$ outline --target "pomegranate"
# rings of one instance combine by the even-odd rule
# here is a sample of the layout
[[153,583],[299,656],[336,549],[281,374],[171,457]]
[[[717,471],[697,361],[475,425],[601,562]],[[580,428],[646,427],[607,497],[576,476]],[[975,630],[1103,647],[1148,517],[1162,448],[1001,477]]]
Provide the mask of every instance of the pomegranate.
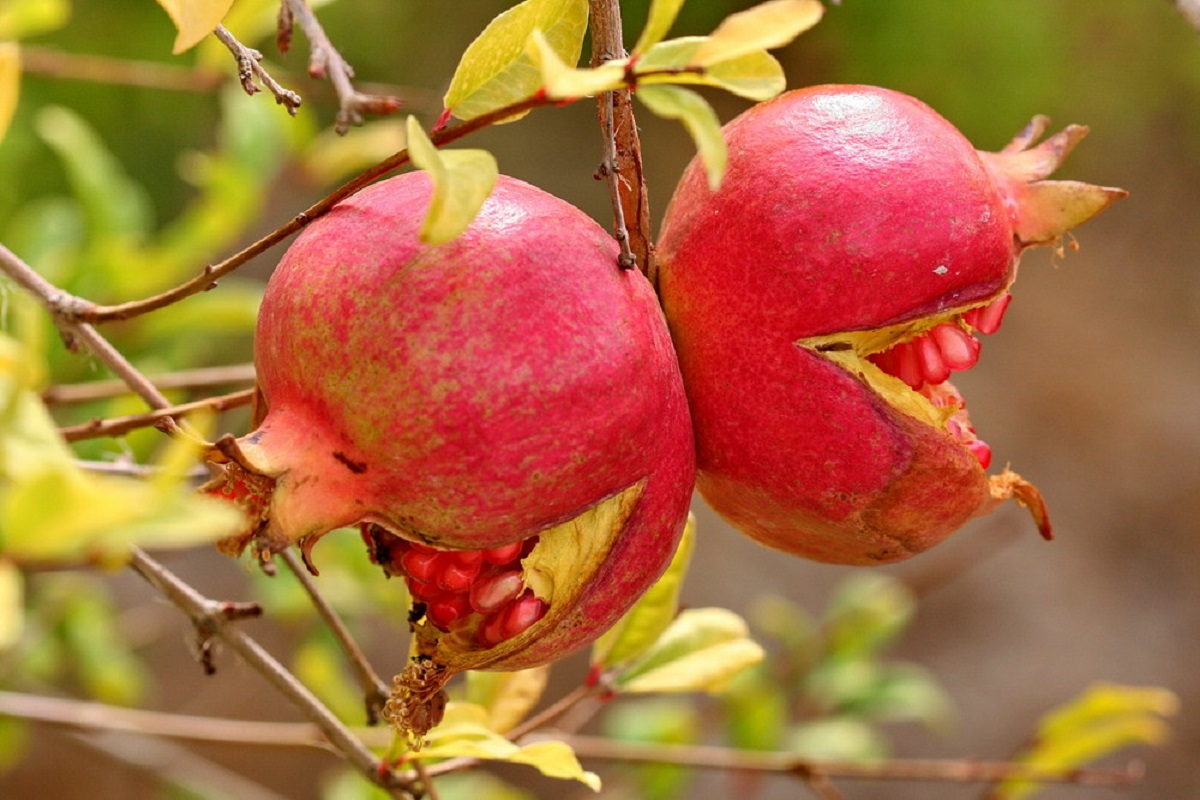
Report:
[[617,268],[617,243],[580,210],[521,181],[502,176],[471,227],[451,243],[427,246],[417,238],[432,193],[425,173],[410,173],[368,187],[311,225],[288,250],[268,284],[257,327],[255,359],[267,414],[253,433],[223,443],[224,474],[211,489],[248,509],[252,525],[224,548],[238,553],[248,545],[267,555],[297,542],[311,568],[310,551],[319,537],[336,528],[360,526],[372,556],[390,575],[404,576],[415,604],[411,615],[417,654],[391,714],[419,734],[434,721],[440,688],[451,673],[466,669],[516,670],[551,661],[591,641],[620,617],[665,569],[682,532],[694,479],[694,451],[686,398],[670,337],[654,292],[640,272]]
[[713,508],[743,532],[774,548],[822,561],[865,565],[903,560],[939,542],[968,520],[1013,497],[1030,508],[1044,536],[1051,526],[1038,490],[1008,469],[989,478],[990,450],[973,429],[962,397],[946,379],[975,365],[981,348],[977,335],[996,332],[1010,300],[1019,255],[1027,246],[1059,243],[1063,234],[1126,193],[1120,190],[1046,179],[1087,130],[1074,125],[1036,145],[1048,122],[1039,117],[1001,153],[978,153],[952,125],[919,100],[889,90],[867,86],[818,86],[791,92],[752,108],[725,127],[729,167],[717,192],[709,189],[702,164],[690,163],[666,211],[658,252],[662,300],[680,358],[696,431],[698,488]]

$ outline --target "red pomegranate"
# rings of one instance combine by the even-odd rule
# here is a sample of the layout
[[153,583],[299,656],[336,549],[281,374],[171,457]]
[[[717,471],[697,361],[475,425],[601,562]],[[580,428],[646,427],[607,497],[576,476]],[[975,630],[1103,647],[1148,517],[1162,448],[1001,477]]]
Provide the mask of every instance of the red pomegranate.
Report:
[[[269,553],[299,542],[307,558],[314,541],[337,527],[361,526],[372,556],[389,574],[403,575],[412,594],[419,653],[409,688],[433,696],[450,673],[465,669],[519,669],[550,661],[591,641],[620,617],[666,568],[685,523],[694,477],[694,453],[686,399],[669,334],[653,290],[640,273],[617,268],[617,246],[598,224],[565,202],[516,179],[502,177],[470,228],[451,243],[428,246],[417,238],[432,193],[424,172],[389,179],[362,191],[310,226],[287,251],[266,290],[257,329],[255,361],[268,412],[258,429],[225,447],[230,462],[215,491],[237,498],[251,513],[253,528],[225,546],[238,552],[248,544]],[[405,714],[422,714],[420,697]]]
[[710,191],[701,163],[689,164],[667,209],[658,250],[662,300],[677,348],[691,405],[698,449],[698,487],[711,506],[742,531],[767,545],[813,559],[844,564],[877,564],[904,559],[939,542],[967,521],[1012,496],[1029,507],[1044,535],[1051,530],[1040,495],[1033,486],[1008,470],[989,478],[990,453],[970,423],[962,397],[947,380],[952,372],[972,368],[980,354],[977,334],[990,334],[1000,326],[1021,251],[1032,245],[1049,244],[1126,193],[1080,183],[1045,180],[1087,130],[1074,125],[1038,144],[1047,122],[1040,117],[1009,146],[995,154],[979,153],[952,125],[923,103],[897,92],[869,86],[817,86],[794,91],[749,110],[724,128],[730,164],[718,191]]

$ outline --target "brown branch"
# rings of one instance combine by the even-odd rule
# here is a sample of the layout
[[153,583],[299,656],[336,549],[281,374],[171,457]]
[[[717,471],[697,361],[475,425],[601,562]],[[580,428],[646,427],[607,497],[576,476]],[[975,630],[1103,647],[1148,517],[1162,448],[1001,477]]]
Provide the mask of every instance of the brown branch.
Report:
[[22,74],[34,74],[57,79],[78,80],[143,88],[209,94],[226,82],[227,76],[223,73],[209,68],[195,68],[151,61],[123,59],[96,55],[71,53],[50,47],[23,44],[21,52]]
[[552,739],[566,742],[580,758],[646,763],[661,763],[705,769],[734,770],[796,774],[807,779],[813,777],[872,780],[980,783],[1012,779],[1094,786],[1124,787],[1134,784],[1144,776],[1141,762],[1131,762],[1123,768],[1082,768],[1057,771],[1023,763],[968,760],[897,759],[872,762],[806,759],[790,753],[739,750],[713,746],[626,742],[591,736],[552,736],[536,734],[522,738],[522,744]]
[[311,45],[309,72],[314,78],[327,77],[334,88],[339,104],[334,128],[338,134],[345,134],[351,126],[362,125],[363,114],[384,115],[395,113],[401,106],[400,98],[390,95],[367,94],[356,89],[352,81],[355,72],[334,46],[305,0],[282,0],[280,20],[281,42],[293,19],[297,21]]
[[260,91],[256,79],[273,94],[277,103],[285,107],[290,115],[294,116],[302,103],[302,99],[299,94],[280,85],[266,70],[261,63],[263,57],[261,52],[243,45],[225,28],[219,25],[214,32],[217,38],[229,49],[235,60],[238,68],[238,78],[245,92],[249,95],[253,95]]
[[[254,364],[247,363],[225,366],[199,368],[151,376],[147,379],[160,390],[185,390],[202,389],[254,382],[256,375]],[[48,405],[66,405],[101,400],[128,394],[131,390],[123,380],[101,380],[72,384],[62,384],[48,387],[41,392],[41,399]]]
[[137,429],[162,425],[168,420],[206,409],[219,412],[251,404],[257,389],[251,388],[228,394],[158,409],[145,413],[106,419],[96,419],[86,423],[61,428],[60,433],[67,442],[103,437],[116,437]]
[[[607,179],[614,206],[614,234],[621,246],[623,262],[632,256],[653,285],[658,281],[654,261],[648,196],[644,176],[640,142],[629,89],[601,94],[598,100],[604,155],[598,176]],[[589,0],[593,46],[591,65],[595,67],[606,61],[627,57],[623,43],[619,0]]]

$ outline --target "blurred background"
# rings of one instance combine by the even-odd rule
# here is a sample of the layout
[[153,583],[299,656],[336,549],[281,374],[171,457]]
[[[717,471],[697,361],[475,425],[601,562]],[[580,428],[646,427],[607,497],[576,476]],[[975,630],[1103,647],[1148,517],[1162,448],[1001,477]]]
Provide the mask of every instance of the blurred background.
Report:
[[[1147,777],[1130,790],[1048,787],[1045,798],[1126,797],[1141,800],[1200,797],[1200,362],[1200,238],[1200,36],[1169,2],[1098,0],[845,0],[780,56],[793,87],[825,82],[872,83],[908,92],[933,106],[983,149],[999,149],[1036,113],[1093,130],[1057,176],[1126,188],[1131,196],[1076,232],[1079,251],[1027,253],[1002,334],[987,340],[980,367],[954,381],[970,400],[972,419],[997,458],[1039,486],[1049,502],[1058,538],[1046,544],[1016,506],[973,523],[937,550],[880,572],[904,582],[918,600],[912,620],[887,653],[934,676],[954,710],[935,725],[901,721],[881,729],[895,757],[1004,759],[1027,743],[1039,716],[1099,680],[1169,688],[1183,701],[1167,744],[1133,753],[1146,761]],[[95,0],[85,4],[43,3],[70,15],[28,31],[20,106],[0,153],[0,240],[62,286],[99,301],[136,297],[170,285],[285,221],[351,173],[395,149],[395,129],[376,122],[335,141],[328,130],[335,110],[329,89],[305,76],[306,43],[298,33],[291,54],[277,53],[264,26],[272,4],[240,0],[228,27],[263,50],[276,75],[306,98],[295,120],[265,96],[242,98],[230,81],[234,66],[213,41],[173,58],[171,22],[154,4]],[[193,663],[187,622],[132,576],[37,576],[33,592],[46,625],[33,666],[0,662],[0,684],[24,691],[76,685],[80,695],[174,712],[288,720],[298,718],[262,679],[226,653],[212,678]],[[0,797],[190,797],[150,776],[164,765],[232,796],[316,797],[327,791],[337,760],[303,751],[177,745],[74,734],[4,723],[0,749],[22,760],[0,775]],[[318,10],[327,30],[364,85],[385,84],[431,125],[458,55],[506,2],[418,0],[339,0]],[[682,598],[690,606],[721,605],[756,618],[765,595],[780,595],[817,618],[854,571],[781,557],[740,537],[697,502],[699,546]],[[148,372],[246,362],[258,289],[281,249],[259,259],[212,293],[106,332]],[[476,134],[466,145],[491,149],[504,171],[556,193],[609,225],[606,188],[591,178],[601,155],[594,105],[585,101]],[[657,219],[694,148],[681,128],[640,113],[651,208]],[[168,564],[211,596],[238,599],[262,582],[240,565],[208,551],[169,556]],[[310,642],[296,592],[267,586],[283,624],[252,623],[249,630],[280,651]],[[99,71],[75,55],[154,62],[174,89],[80,80]],[[977,798],[979,786],[841,782],[848,798]],[[363,590],[348,568],[328,585],[346,603],[404,615],[382,582]],[[708,33],[724,15],[750,3],[691,0],[672,34]],[[95,642],[56,639],[57,613],[93,614],[100,605],[117,613],[91,630]],[[159,435],[145,431],[120,443],[100,439],[80,449],[91,459],[152,450]],[[50,355],[58,383],[104,377],[94,364],[58,351]],[[683,797],[749,792],[726,775],[703,775],[680,785]],[[607,797],[637,797],[650,791],[610,765],[587,763],[607,778]],[[377,637],[368,644],[381,672],[397,671],[404,662],[403,644]],[[586,790],[499,771],[540,797],[587,796]],[[764,798],[805,796],[790,778],[764,778],[752,787]],[[577,657],[555,669],[557,688],[577,686],[585,666]],[[640,31],[647,1],[623,2],[628,42]],[[298,670],[304,676],[329,668],[316,647]],[[747,103],[711,94],[724,120]],[[139,403],[128,398],[105,405],[105,414],[136,412]],[[254,776],[257,787],[238,786],[230,773]]]

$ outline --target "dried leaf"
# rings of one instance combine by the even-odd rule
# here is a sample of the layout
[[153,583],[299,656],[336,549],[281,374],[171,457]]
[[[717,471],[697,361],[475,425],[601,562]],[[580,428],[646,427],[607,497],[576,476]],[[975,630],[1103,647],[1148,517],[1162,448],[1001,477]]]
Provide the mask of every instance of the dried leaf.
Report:
[[439,151],[432,143],[421,128],[415,117],[408,117],[407,128],[409,153],[414,165],[428,173],[434,188],[428,212],[419,235],[422,241],[433,244],[440,244],[454,239],[469,226],[490,194],[498,176],[498,166],[493,156],[483,149]]
[[817,0],[769,0],[759,5],[727,17],[707,39],[695,54],[693,63],[702,67],[740,57],[756,51],[770,49],[785,45],[818,22],[824,13],[824,6]]
[[527,0],[498,15],[471,44],[463,54],[444,99],[445,106],[456,118],[468,120],[507,106],[534,95],[542,84],[541,73],[526,50],[530,35],[536,30],[541,31],[549,48],[561,61],[572,65],[578,62],[587,25],[588,0]]
[[159,4],[165,9],[175,25],[178,33],[173,46],[173,54],[179,54],[191,48],[201,41],[219,25],[233,4],[233,0],[158,0]]

